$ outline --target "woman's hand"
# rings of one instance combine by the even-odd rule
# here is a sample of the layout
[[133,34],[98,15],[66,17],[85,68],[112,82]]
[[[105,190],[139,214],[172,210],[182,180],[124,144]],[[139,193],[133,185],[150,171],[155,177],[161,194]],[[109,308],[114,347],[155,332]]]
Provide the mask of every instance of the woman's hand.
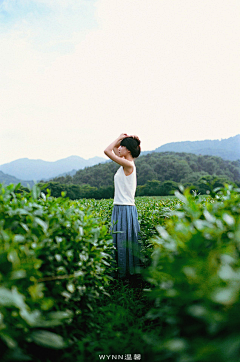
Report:
[[129,137],[126,133],[122,133],[119,137],[119,140],[121,140],[127,137]]
[[124,138],[129,137],[126,133],[121,133],[123,134],[120,134],[119,138],[118,136],[116,147],[119,147],[121,142]]
[[104,152],[110,159],[124,167],[132,167],[132,163],[129,161],[123,158],[118,155],[119,154],[117,150],[120,145],[121,142],[124,138],[129,137],[126,133],[123,133],[105,149]]
[[120,134],[120,135],[115,141],[113,148],[117,148],[119,147],[121,142],[124,138],[129,137],[126,133],[124,133]]

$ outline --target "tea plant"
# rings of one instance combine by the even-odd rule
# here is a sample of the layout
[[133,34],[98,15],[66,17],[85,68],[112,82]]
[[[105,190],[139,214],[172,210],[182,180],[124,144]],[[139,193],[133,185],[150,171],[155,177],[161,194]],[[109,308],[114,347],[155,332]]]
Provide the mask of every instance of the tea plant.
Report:
[[239,326],[238,310],[240,306],[240,266],[239,262],[240,244],[240,201],[239,190],[227,185],[224,189],[211,190],[211,197],[202,196],[183,189],[173,197],[166,198],[148,197],[136,197],[136,204],[141,230],[140,234],[142,251],[142,280],[136,284],[127,284],[111,278],[111,257],[113,248],[110,227],[113,200],[80,199],[72,201],[65,197],[55,198],[48,193],[44,193],[36,186],[30,191],[24,191],[18,186],[0,187],[0,342],[1,360],[9,362],[14,360],[53,361],[97,361],[99,354],[115,354],[140,353],[143,360],[174,362],[202,362],[207,361],[236,362],[240,359]]
[[240,190],[226,185],[225,189],[215,190],[215,197],[204,202],[196,199],[186,190],[183,196],[180,192],[176,194],[183,203],[172,213],[173,217],[166,221],[166,225],[157,227],[159,235],[154,238],[154,249],[151,266],[148,272],[148,280],[153,286],[151,296],[155,302],[155,307],[150,310],[147,315],[149,319],[161,325],[162,331],[149,341],[160,360],[183,361],[216,361],[223,362],[227,361],[236,362],[240,359],[239,327],[240,323],[239,313],[240,301]]
[[[31,192],[20,191],[19,186],[10,185],[6,188],[1,187],[0,192],[0,327],[1,352],[6,360],[10,361],[21,358],[30,359],[34,354],[34,344],[47,347],[58,348],[66,347],[70,342],[66,332],[71,324],[77,320],[82,329],[93,317],[92,313],[101,294],[106,293],[105,289],[111,278],[108,274],[111,270],[109,262],[112,245],[111,237],[104,222],[94,216],[88,206],[75,204],[68,199],[62,198],[56,199],[40,193],[40,188],[34,187]],[[58,327],[66,321],[65,329]]]

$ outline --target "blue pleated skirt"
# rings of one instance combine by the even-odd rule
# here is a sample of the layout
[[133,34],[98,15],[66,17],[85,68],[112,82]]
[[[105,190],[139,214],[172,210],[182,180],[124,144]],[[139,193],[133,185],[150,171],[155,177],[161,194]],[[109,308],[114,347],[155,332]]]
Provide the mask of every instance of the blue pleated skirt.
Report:
[[140,274],[140,242],[139,238],[140,226],[139,226],[137,210],[135,205],[114,205],[112,213],[111,222],[111,231],[113,238],[113,243],[115,247],[114,256],[114,260],[116,260],[117,266],[117,276],[120,278],[125,278],[135,274]]

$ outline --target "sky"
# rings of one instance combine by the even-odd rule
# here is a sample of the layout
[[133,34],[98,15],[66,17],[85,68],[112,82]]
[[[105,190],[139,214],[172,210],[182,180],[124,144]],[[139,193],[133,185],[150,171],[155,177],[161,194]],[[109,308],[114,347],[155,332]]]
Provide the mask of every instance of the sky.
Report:
[[45,0],[0,0],[0,142],[0,165],[21,158],[40,159],[48,161],[54,161],[74,155],[87,159],[95,156],[104,157],[103,150],[122,133],[138,135],[141,141],[142,150],[151,150],[170,142],[228,138],[240,134],[240,0]]

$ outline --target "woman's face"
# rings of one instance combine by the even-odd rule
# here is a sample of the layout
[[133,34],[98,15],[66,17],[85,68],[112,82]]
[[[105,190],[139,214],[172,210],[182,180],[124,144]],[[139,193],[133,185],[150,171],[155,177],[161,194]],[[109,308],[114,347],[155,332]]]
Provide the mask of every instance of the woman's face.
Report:
[[121,144],[118,149],[119,155],[121,157],[126,157],[126,156],[129,152],[129,151],[125,146],[121,146]]

